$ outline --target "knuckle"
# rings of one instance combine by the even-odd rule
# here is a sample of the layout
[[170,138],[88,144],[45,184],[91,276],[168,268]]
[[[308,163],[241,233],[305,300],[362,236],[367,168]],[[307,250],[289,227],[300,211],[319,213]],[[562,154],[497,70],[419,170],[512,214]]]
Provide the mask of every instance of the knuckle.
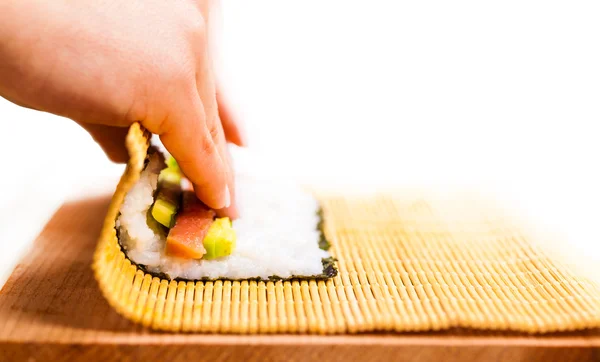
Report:
[[214,122],[208,122],[207,126],[210,136],[211,139],[216,141],[217,140],[219,139],[220,135],[220,130],[218,124],[219,123],[212,121]]
[[201,147],[201,151],[204,156],[208,158],[209,157],[213,156],[216,152],[216,147],[215,149],[214,142],[209,138],[205,138],[202,140]]

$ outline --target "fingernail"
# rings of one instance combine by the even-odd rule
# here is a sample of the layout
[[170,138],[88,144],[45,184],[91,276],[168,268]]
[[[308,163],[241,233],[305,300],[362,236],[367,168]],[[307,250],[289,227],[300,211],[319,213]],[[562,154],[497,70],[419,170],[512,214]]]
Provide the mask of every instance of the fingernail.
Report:
[[225,190],[225,208],[230,207],[231,203],[231,196],[230,191],[228,185],[226,185]]

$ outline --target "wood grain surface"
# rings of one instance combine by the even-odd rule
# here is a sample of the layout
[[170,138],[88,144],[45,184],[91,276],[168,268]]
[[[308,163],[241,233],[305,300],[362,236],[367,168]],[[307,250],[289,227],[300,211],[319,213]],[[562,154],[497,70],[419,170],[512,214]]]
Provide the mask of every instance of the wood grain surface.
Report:
[[110,198],[107,196],[65,204],[46,226],[0,292],[0,361],[130,361],[144,359],[166,361],[221,361],[332,360],[365,361],[369,360],[426,361],[434,360],[457,361],[472,359],[481,361],[600,361],[600,331],[535,336],[454,330],[449,332],[390,335],[379,334],[336,336],[280,335],[238,335],[170,334],[152,332],[129,322],[111,309],[100,293],[90,267],[95,244]]

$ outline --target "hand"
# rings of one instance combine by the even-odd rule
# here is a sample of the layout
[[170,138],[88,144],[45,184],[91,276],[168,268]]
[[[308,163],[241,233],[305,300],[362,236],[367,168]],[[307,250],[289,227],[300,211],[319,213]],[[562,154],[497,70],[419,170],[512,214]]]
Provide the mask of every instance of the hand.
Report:
[[127,158],[124,141],[128,126],[137,120],[153,134],[158,134],[166,148],[175,158],[193,185],[198,198],[224,216],[237,217],[234,196],[234,180],[226,145],[227,141],[243,146],[240,130],[217,88],[208,42],[207,31],[211,8],[211,0],[95,0],[74,1],[6,0],[0,6],[0,95],[20,105],[70,118],[87,130],[114,162],[125,162]]

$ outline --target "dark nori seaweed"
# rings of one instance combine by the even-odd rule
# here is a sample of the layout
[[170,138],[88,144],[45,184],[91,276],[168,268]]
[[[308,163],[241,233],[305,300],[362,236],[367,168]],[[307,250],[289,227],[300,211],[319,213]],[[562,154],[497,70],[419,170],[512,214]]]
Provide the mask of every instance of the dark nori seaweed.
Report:
[[[212,279],[207,277],[199,279],[192,280],[180,278],[170,279],[166,274],[149,271],[145,265],[135,263],[135,262],[128,258],[126,253],[120,241],[119,242],[121,249],[127,258],[142,271],[156,277],[163,279],[188,282],[186,281],[205,281],[228,280],[232,281],[236,280],[241,281],[245,280],[250,281],[271,281],[275,282],[279,281],[302,280],[325,280],[337,276],[338,272],[336,265],[337,259],[333,257],[323,258],[322,259],[323,270],[321,274],[310,276],[292,276],[288,278],[283,278],[275,275],[271,276],[264,280],[260,277],[239,279],[223,278]],[[319,247],[323,250],[328,250],[331,246],[330,242],[326,239],[322,228],[323,220],[322,212],[320,210],[319,215],[322,220],[318,223],[321,234],[321,239],[325,242],[319,241]],[[117,238],[119,234],[119,230],[117,228]]]
[[336,265],[337,259],[333,257],[328,257],[330,258],[323,258],[322,260],[323,268],[323,272],[322,274],[323,278],[332,278],[336,276],[337,276],[338,272]]
[[323,209],[321,208],[320,207],[317,213],[319,217],[319,221],[317,225],[317,229],[318,229],[320,233],[319,246],[320,249],[327,251],[331,246],[330,242],[327,239],[325,235],[324,228],[323,223],[324,225],[324,220]]
[[[116,234],[121,250],[130,262],[144,272],[153,276],[163,279],[188,282],[186,281],[206,281],[227,280],[232,281],[236,280],[241,281],[245,280],[248,281],[272,281],[309,280],[325,280],[337,276],[338,270],[335,262],[338,260],[334,257],[322,258],[323,270],[321,274],[310,276],[292,276],[288,278],[284,278],[277,276],[270,276],[264,280],[260,277],[240,279],[222,278],[212,279],[207,277],[199,279],[192,280],[180,278],[171,279],[166,274],[153,272],[148,270],[146,265],[136,263],[127,256],[127,253],[120,241],[120,230],[115,226]],[[324,230],[324,213],[322,208],[319,208],[318,212],[319,220],[317,228],[320,233],[319,243],[319,248],[326,251],[330,249],[331,244],[326,238]],[[148,162],[148,156],[145,161],[145,167]]]

